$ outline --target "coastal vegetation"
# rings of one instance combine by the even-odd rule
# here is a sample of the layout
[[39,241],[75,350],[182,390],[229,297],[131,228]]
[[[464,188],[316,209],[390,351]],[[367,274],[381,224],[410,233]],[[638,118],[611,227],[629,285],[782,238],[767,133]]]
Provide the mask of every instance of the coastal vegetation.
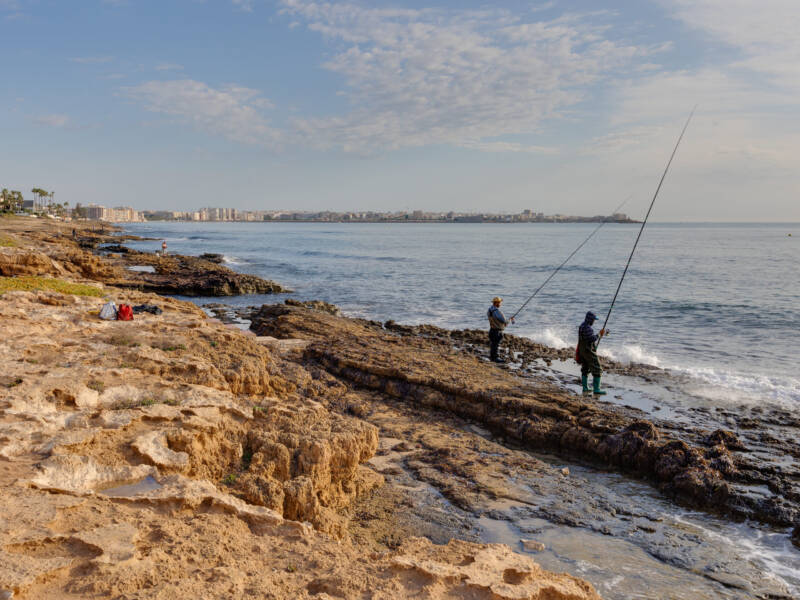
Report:
[[62,294],[69,294],[78,296],[95,297],[101,297],[106,293],[101,289],[91,285],[70,282],[59,279],[34,276],[24,276],[20,277],[0,277],[0,296],[9,291],[50,291]]
[[21,210],[24,200],[22,193],[19,191],[3,188],[0,192],[0,213],[4,212],[11,213]]
[[0,247],[17,247],[18,243],[13,238],[0,234]]

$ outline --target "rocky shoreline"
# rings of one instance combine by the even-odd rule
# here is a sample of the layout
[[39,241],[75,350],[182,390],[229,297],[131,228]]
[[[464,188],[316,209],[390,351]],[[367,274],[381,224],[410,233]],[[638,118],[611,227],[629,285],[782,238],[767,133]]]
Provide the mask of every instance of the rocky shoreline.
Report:
[[[0,224],[5,243],[0,252],[0,323],[4,334],[0,353],[5,369],[0,385],[0,558],[0,595],[5,598],[251,598],[508,598],[599,599],[592,585],[568,575],[548,572],[507,546],[446,539],[439,546],[418,535],[424,530],[408,520],[401,539],[371,525],[363,504],[381,496],[387,509],[413,505],[412,497],[388,485],[370,462],[379,446],[378,428],[341,407],[351,395],[347,388],[315,369],[307,370],[292,357],[302,356],[303,342],[264,340],[223,325],[192,304],[131,289],[143,281],[123,272],[124,258],[93,253],[97,246],[81,239],[94,232],[77,232],[80,244],[63,225],[4,218]],[[101,321],[96,314],[106,298],[129,304],[156,303],[164,313],[136,315],[135,321]]]
[[[561,545],[585,530],[599,548],[625,539],[619,561],[644,550],[637,564],[664,574],[664,587],[685,586],[687,598],[793,597],[784,584],[764,578],[742,553],[718,547],[708,532],[665,515],[667,505],[794,530],[794,543],[800,545],[796,418],[770,409],[738,414],[694,411],[691,424],[617,403],[582,398],[554,380],[550,365],[569,360],[572,353],[511,336],[505,346],[511,369],[485,363],[485,333],[344,318],[334,305],[296,300],[244,310],[212,304],[211,312],[251,328],[227,326],[191,304],[146,293],[222,296],[251,289],[286,291],[277,284],[226,270],[212,257],[163,257],[129,250],[113,231],[81,231],[75,241],[66,228],[17,219],[0,223],[14,245],[0,249],[0,276],[67,279],[100,291],[98,295],[76,296],[41,290],[7,292],[0,297],[0,322],[8,333],[1,359],[11,368],[0,382],[0,463],[5,489],[0,502],[25,522],[0,531],[0,552],[8,563],[0,571],[0,588],[22,597],[97,595],[125,598],[206,596],[285,598],[598,598],[597,591],[587,582],[542,571],[529,557],[537,555],[557,567]],[[98,296],[162,306],[165,314],[138,316],[134,323],[100,321],[92,314],[103,302]],[[648,366],[608,363],[607,370],[620,376],[669,382],[671,374]],[[618,568],[612,560],[605,575],[593,579],[611,597],[629,597],[642,591],[635,580],[612,587]],[[611,486],[607,475],[572,476],[583,464],[626,475]],[[499,539],[514,547],[486,543],[488,530],[507,531]],[[150,266],[154,272],[129,272],[129,266]],[[209,536],[229,528],[237,537]]]

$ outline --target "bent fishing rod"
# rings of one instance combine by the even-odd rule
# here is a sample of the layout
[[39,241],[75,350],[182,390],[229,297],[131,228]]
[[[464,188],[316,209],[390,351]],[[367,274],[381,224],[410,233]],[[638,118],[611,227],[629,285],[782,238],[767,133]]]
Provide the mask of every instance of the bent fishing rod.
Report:
[[[683,137],[697,107],[696,105],[690,113],[677,141],[656,189],[648,210],[642,224],[619,282],[601,330],[604,333],[619,293],[638,244],[661,188]],[[603,337],[602,334],[597,341],[598,346]]]
[[[569,261],[604,225],[610,222],[610,219],[606,219],[599,224],[589,235],[547,278],[509,319],[510,320],[515,318],[527,305],[546,285]],[[628,196],[618,207],[613,210],[612,215],[619,212],[625,204],[629,201],[632,196]]]

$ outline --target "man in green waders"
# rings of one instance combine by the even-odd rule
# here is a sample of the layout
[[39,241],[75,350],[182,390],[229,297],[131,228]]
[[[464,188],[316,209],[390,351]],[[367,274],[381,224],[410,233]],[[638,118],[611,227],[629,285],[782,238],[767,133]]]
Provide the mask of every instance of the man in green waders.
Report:
[[[579,326],[579,339],[577,351],[577,356],[581,365],[581,378],[583,395],[588,395],[592,393],[596,396],[605,395],[606,391],[600,388],[602,369],[596,352],[597,344],[602,337],[607,333],[605,329],[601,329],[598,334],[595,334],[592,326],[597,319],[596,315],[590,311],[586,313],[584,322]],[[590,371],[593,376],[593,388],[591,391],[588,386],[588,375]]]

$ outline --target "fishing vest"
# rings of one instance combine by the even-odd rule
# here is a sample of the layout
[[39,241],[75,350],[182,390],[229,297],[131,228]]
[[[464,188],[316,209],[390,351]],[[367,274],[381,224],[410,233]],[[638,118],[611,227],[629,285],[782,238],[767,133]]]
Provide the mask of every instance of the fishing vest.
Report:
[[503,313],[499,309],[493,306],[488,309],[487,315],[489,320],[490,328],[493,329],[501,330],[505,329],[507,323],[503,321],[496,317],[496,313],[500,313],[499,314],[501,318],[505,319]]

